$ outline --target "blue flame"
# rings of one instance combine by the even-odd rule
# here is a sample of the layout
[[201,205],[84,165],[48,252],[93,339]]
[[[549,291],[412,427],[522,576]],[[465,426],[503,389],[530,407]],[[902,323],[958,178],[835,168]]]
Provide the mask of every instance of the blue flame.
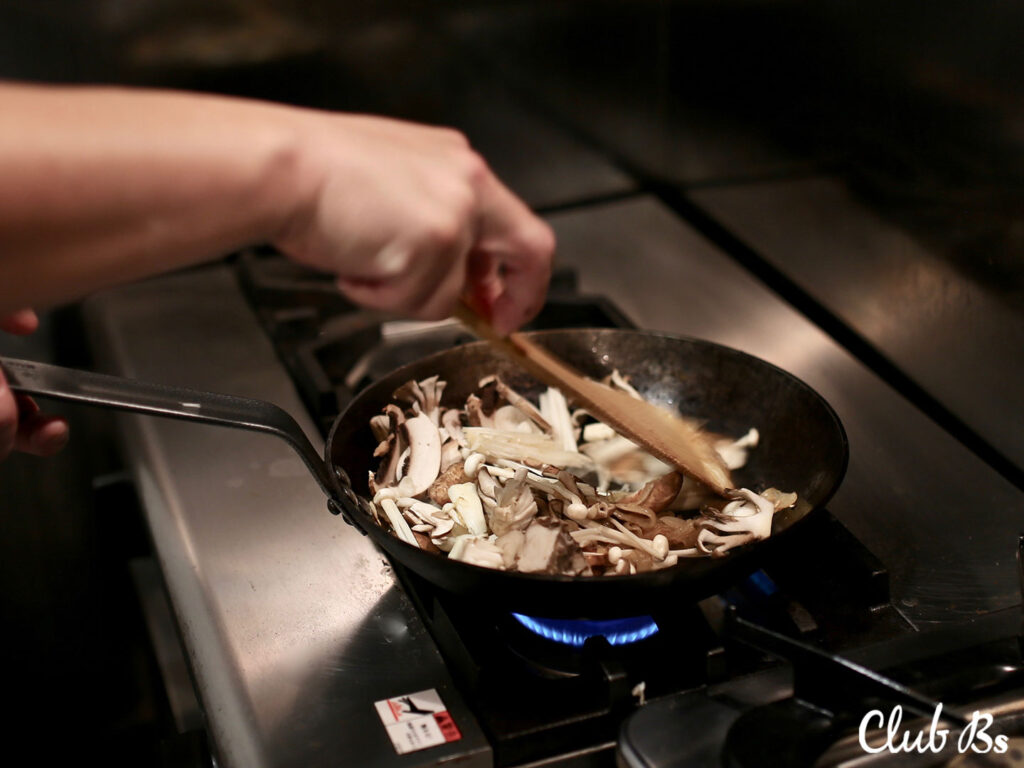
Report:
[[653,635],[660,630],[651,617],[647,616],[598,621],[535,618],[513,613],[512,615],[523,625],[538,635],[556,642],[577,647],[583,646],[587,639],[594,636],[604,636],[611,645],[624,645],[640,641]]

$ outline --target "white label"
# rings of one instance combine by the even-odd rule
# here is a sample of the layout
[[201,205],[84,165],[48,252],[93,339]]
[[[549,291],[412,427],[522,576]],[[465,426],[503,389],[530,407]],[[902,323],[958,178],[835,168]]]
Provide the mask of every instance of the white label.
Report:
[[404,754],[461,739],[461,735],[435,688],[420,692],[391,698],[375,702],[375,707],[381,720],[385,727],[397,753]]

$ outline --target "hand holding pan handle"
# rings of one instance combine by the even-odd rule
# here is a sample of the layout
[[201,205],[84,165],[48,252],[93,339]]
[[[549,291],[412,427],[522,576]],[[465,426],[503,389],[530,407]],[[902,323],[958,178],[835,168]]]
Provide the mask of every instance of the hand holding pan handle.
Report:
[[[319,455],[295,420],[280,407],[265,401],[140,381],[30,361],[0,357],[0,365],[12,390],[19,393],[121,410],[232,427],[273,434],[287,441],[299,455],[328,497],[330,510],[336,514],[358,504],[348,477],[339,468],[335,475]],[[351,523],[349,514],[344,517]]]

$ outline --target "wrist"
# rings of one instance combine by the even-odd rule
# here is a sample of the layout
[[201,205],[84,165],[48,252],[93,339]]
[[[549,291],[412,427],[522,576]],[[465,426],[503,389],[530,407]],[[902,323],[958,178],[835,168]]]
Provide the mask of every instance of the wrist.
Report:
[[268,230],[265,241],[297,261],[310,261],[307,254],[309,235],[314,229],[324,185],[326,181],[325,160],[318,157],[318,147],[331,138],[324,135],[324,121],[337,119],[326,114],[284,107],[279,135],[268,157],[268,180],[266,184],[268,197],[265,201]]

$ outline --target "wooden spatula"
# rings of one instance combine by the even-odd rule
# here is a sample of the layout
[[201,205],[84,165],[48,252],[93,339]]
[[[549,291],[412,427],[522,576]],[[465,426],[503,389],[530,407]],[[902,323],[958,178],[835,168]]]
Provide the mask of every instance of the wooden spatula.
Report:
[[497,350],[514,360],[540,381],[557,388],[594,416],[653,455],[703,483],[721,496],[733,486],[729,471],[703,431],[694,423],[657,406],[583,376],[545,350],[517,332],[502,338],[487,320],[466,304],[460,303],[455,316],[478,336],[487,341]]

